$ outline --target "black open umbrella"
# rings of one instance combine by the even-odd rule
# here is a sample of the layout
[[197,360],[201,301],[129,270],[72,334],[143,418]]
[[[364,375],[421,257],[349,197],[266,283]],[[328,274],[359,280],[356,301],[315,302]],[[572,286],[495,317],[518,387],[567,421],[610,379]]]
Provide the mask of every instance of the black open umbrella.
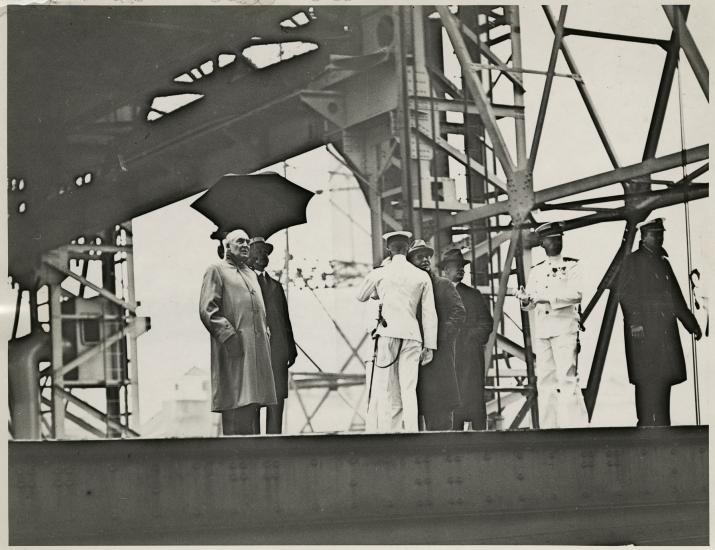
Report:
[[276,173],[263,173],[251,175],[228,174],[221,177],[216,183],[190,206],[206,216],[218,226],[218,234],[238,228],[244,229],[252,238],[258,236],[267,238],[279,230],[306,222],[306,207],[314,193],[295,184]]

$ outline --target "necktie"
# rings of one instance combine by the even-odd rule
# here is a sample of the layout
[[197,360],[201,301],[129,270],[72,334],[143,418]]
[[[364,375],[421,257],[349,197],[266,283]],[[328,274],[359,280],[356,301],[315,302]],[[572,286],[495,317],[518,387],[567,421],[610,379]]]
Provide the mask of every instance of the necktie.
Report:
[[264,294],[266,289],[267,284],[267,280],[265,272],[264,272],[258,275],[258,279],[259,285],[260,286]]

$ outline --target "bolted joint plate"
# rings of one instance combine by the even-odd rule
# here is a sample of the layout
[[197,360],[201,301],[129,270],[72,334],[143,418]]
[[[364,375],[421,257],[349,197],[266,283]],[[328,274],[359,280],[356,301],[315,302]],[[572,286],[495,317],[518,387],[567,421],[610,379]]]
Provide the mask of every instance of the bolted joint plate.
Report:
[[345,102],[344,94],[336,91],[318,90],[301,90],[300,95],[301,101],[336,126],[343,129],[347,124]]
[[515,225],[525,221],[535,205],[532,174],[526,170],[515,170],[513,177],[507,179],[507,190],[509,197],[509,212]]

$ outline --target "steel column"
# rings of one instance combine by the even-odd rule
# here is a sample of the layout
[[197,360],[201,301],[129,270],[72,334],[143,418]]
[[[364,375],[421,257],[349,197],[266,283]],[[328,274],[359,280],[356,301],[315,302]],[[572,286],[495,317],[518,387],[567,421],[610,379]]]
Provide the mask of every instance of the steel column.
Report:
[[64,425],[65,421],[65,407],[66,403],[64,390],[63,373],[63,348],[61,302],[62,291],[59,281],[52,281],[49,285],[51,325],[52,355],[52,436],[56,439],[62,439],[65,435]]
[[[531,327],[534,322],[534,317],[533,313],[520,310],[529,391],[524,406],[525,411],[529,409],[531,417],[531,426],[536,429],[540,427],[536,383],[535,362],[532,348]],[[514,120],[515,128],[517,163],[520,171],[524,170],[527,176],[525,182],[533,198],[533,181],[532,177],[533,165],[531,158],[527,158],[527,149],[525,119]],[[504,7],[508,12],[508,18],[511,28],[512,64],[517,69],[521,69],[522,65],[521,29],[519,7],[515,6]],[[531,262],[531,251],[523,246],[525,232],[516,227],[519,231],[516,241],[516,250],[515,254],[516,262],[517,284],[525,286],[528,279]],[[524,93],[523,88],[513,85],[514,104],[520,107],[524,107]],[[512,211],[512,219],[515,224],[524,221]],[[536,124],[539,134],[543,123],[543,116]],[[548,83],[552,79],[554,67],[550,66],[550,74],[547,78]],[[511,272],[511,262],[504,267],[507,273]],[[565,17],[565,6],[562,10],[562,16]],[[548,101],[548,93],[545,89],[546,101]],[[534,150],[532,146],[532,155]]]
[[[127,335],[127,357],[129,365],[129,386],[127,390],[129,393],[130,414],[128,418],[128,426],[137,431],[141,425],[140,404],[138,360],[137,347],[137,335],[136,331],[129,331]],[[127,293],[126,299],[130,303],[136,303],[134,268],[133,251],[133,243],[132,222],[130,221],[121,225],[125,233],[126,257],[126,264],[125,264],[127,280],[125,281]],[[133,312],[129,312],[130,322],[133,322],[136,317]]]
[[396,22],[395,43],[395,58],[399,93],[398,104],[398,118],[401,122],[401,135],[399,141],[401,165],[402,204],[403,208],[402,224],[405,230],[412,232],[414,238],[420,238],[417,232],[417,227],[414,221],[414,212],[412,186],[410,141],[411,135],[411,121],[409,104],[406,61],[407,57],[407,50],[405,42],[406,34],[406,19],[404,11],[409,8],[403,6],[397,6],[393,8]]

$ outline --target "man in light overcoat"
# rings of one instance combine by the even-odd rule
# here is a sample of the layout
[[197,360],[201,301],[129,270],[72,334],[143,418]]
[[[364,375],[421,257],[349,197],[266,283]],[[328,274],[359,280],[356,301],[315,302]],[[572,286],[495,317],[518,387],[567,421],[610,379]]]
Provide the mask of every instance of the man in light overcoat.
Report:
[[270,356],[270,345],[265,306],[256,274],[246,265],[249,255],[249,237],[245,231],[238,229],[227,234],[225,241],[225,259],[210,266],[205,273],[200,295],[199,308],[200,319],[211,336],[211,371],[212,411],[222,413],[223,435],[250,434],[257,433],[256,413],[257,407],[276,404],[276,396]]

